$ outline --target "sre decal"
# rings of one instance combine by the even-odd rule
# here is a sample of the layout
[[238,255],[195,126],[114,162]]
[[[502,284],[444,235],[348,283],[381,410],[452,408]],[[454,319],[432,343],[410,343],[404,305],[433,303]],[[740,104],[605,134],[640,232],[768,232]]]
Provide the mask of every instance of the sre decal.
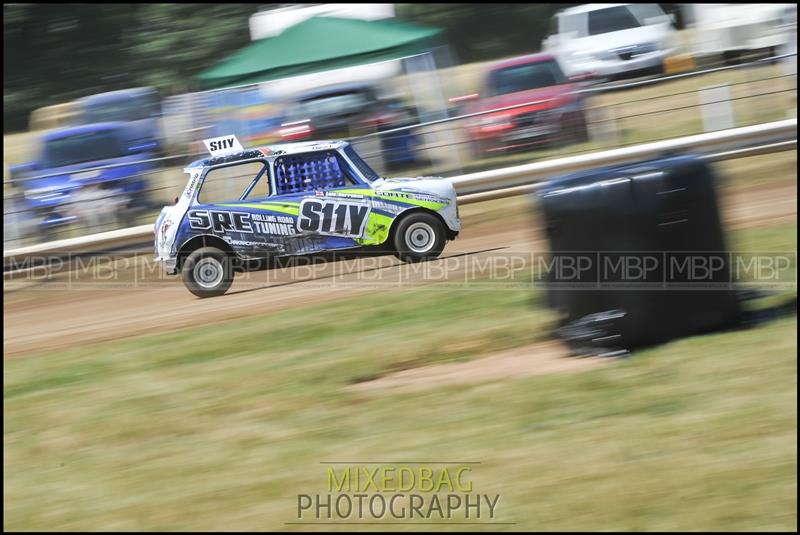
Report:
[[213,230],[214,232],[223,233],[227,231],[232,231],[244,233],[252,233],[253,229],[250,221],[251,215],[246,212],[195,210],[190,210],[187,216],[192,229],[197,230]]
[[352,237],[358,237],[362,236],[371,209],[369,205],[361,203],[336,200],[306,199],[301,203],[299,217],[297,221],[298,230],[302,232],[315,232],[321,234],[336,235]]

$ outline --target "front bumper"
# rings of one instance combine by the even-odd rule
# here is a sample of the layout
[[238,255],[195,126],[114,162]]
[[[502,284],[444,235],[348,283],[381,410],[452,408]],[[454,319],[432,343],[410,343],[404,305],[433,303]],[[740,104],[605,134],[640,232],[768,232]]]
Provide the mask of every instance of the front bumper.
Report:
[[600,78],[608,78],[625,74],[659,68],[663,66],[663,62],[672,52],[668,50],[662,50],[627,59],[618,59],[602,60],[598,59],[584,60],[573,63],[571,70],[575,73],[584,73],[589,72]]
[[505,143],[514,143],[528,141],[533,141],[544,138],[547,138],[556,134],[560,131],[559,124],[554,123],[543,124],[517,127],[507,133],[503,134],[499,139]]
[[513,124],[502,130],[496,130],[488,133],[480,130],[474,132],[473,139],[485,153],[490,153],[523,147],[527,147],[557,141],[565,132],[568,126],[575,120],[574,116],[576,112],[566,111],[543,120],[539,119],[529,120],[515,118]]
[[77,216],[71,215],[62,215],[56,212],[53,212],[44,216],[40,224],[45,227],[60,227],[68,225],[78,221]]

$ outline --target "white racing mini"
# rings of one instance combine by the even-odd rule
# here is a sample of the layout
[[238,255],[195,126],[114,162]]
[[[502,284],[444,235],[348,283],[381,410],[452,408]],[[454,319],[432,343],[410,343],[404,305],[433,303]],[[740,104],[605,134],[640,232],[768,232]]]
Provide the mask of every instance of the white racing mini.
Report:
[[284,144],[244,150],[233,135],[205,140],[212,157],[192,163],[184,170],[189,176],[188,184],[174,206],[164,207],[155,224],[155,259],[164,263],[169,274],[180,272],[189,291],[200,297],[222,295],[231,286],[234,272],[253,260],[378,246],[393,253],[404,262],[415,262],[439,257],[447,241],[456,238],[461,228],[454,187],[447,179],[429,177],[394,179],[380,177],[346,141],[324,141]]

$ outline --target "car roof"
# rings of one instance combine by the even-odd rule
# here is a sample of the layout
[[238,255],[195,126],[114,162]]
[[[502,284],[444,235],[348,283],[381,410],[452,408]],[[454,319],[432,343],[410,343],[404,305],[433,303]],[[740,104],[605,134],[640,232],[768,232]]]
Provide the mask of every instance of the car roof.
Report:
[[572,15],[575,14],[585,13],[602,9],[613,7],[631,5],[629,4],[617,3],[619,4],[585,4],[574,7],[567,8],[561,11],[560,14]]
[[80,99],[84,102],[93,103],[97,103],[113,101],[122,98],[128,98],[153,94],[154,95],[158,95],[155,89],[151,87],[138,87],[101,93],[87,96]]
[[61,128],[56,130],[50,131],[43,135],[42,139],[45,141],[51,141],[74,135],[99,132],[101,131],[122,128],[126,127],[126,123],[122,122],[103,122],[99,123],[95,123]]
[[310,141],[290,143],[283,143],[266,146],[260,148],[266,149],[270,152],[280,152],[275,155],[294,154],[304,152],[327,150],[334,150],[343,148],[349,144],[346,140],[321,140],[319,141]]
[[333,84],[304,91],[296,94],[292,100],[299,101],[316,98],[327,95],[332,94],[366,91],[375,93],[376,89],[372,84],[360,82],[352,82],[348,83]]
[[489,71],[492,71],[520,65],[533,64],[557,59],[553,55],[544,53],[536,53],[538,54],[533,54],[506,59],[493,64],[489,67]]
[[282,156],[310,152],[333,150],[339,150],[349,145],[349,142],[342,140],[322,140],[318,141],[309,141],[290,143],[283,143],[257,147],[246,149],[242,152],[232,154],[222,157],[213,157],[197,160],[188,165],[186,169],[192,169],[225,163],[232,163],[241,160],[246,160],[256,158],[261,158],[272,159]]

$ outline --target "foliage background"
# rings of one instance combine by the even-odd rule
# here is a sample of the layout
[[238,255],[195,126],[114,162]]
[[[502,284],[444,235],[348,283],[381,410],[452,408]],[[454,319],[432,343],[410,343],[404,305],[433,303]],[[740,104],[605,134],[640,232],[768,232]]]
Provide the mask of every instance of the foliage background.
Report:
[[[138,86],[155,86],[164,96],[193,90],[192,77],[250,42],[248,19],[254,13],[280,4],[4,4],[4,132],[26,130],[30,112],[39,107],[60,103],[99,92]],[[556,11],[575,4],[397,4],[398,19],[442,28],[458,62],[478,61],[537,51],[547,31],[549,20]]]

